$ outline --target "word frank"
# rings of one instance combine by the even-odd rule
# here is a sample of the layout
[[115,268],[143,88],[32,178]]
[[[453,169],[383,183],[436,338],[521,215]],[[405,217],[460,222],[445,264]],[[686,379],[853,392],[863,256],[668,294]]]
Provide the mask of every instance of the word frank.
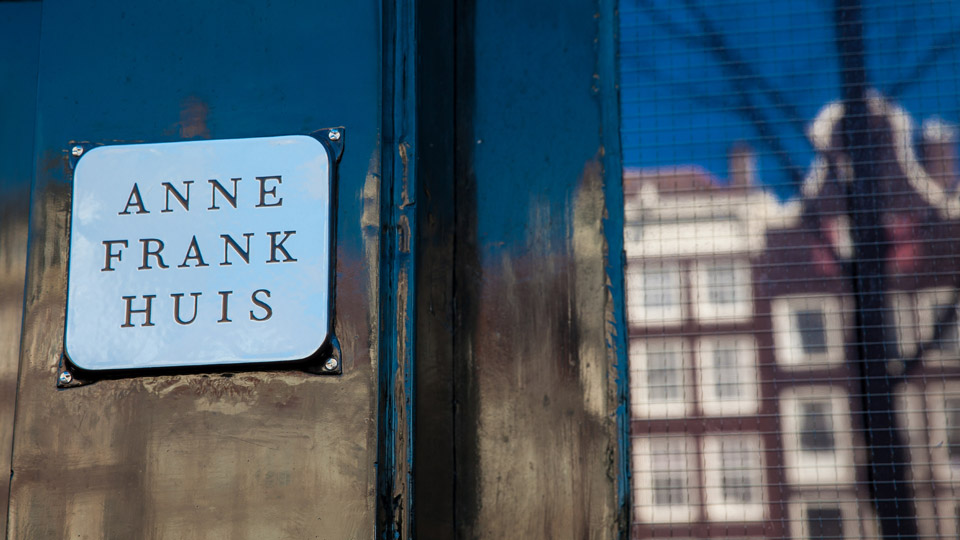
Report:
[[[165,269],[171,266],[164,261],[163,251],[166,246],[165,241],[155,238],[138,239],[142,247],[138,270],[149,270],[155,268]],[[243,248],[232,236],[225,234],[219,235],[223,242],[223,257],[218,266],[229,266],[233,264],[230,259],[230,250],[245,264],[250,264],[251,242],[254,233],[244,233],[245,244]],[[269,239],[269,258],[265,259],[265,263],[297,262],[283,244],[297,231],[266,232]],[[104,265],[101,271],[114,271],[114,262],[123,260],[124,248],[130,247],[130,241],[125,240],[106,240],[102,242],[104,249]],[[177,268],[201,267],[210,266],[205,260],[196,236],[194,235],[185,250],[182,262],[176,265]],[[285,235],[277,240],[281,234]]]

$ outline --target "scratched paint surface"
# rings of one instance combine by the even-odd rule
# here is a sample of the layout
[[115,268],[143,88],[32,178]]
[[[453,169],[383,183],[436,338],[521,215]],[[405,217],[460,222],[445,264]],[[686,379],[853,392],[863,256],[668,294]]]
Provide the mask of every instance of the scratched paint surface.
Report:
[[[38,160],[34,185],[24,338],[13,459],[8,538],[370,538],[374,535],[379,218],[380,37],[377,2],[316,5],[291,2],[242,4],[175,2],[132,4],[108,1],[81,4],[44,1],[39,84]],[[59,392],[54,384],[63,335],[70,198],[64,149],[71,141],[160,142],[201,138],[232,138],[300,133],[337,125],[347,126],[337,202],[336,307],[334,329],[343,346],[343,376],[320,377],[292,371],[175,375],[103,381]]]

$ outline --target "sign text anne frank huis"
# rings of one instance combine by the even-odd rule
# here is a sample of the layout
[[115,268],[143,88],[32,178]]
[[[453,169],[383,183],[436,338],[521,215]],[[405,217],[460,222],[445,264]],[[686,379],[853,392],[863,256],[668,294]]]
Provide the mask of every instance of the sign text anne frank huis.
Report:
[[70,361],[82,369],[97,370],[274,362],[304,359],[318,350],[328,338],[330,266],[331,161],[325,145],[310,136],[278,137],[96,147],[82,154],[74,169],[65,349]]

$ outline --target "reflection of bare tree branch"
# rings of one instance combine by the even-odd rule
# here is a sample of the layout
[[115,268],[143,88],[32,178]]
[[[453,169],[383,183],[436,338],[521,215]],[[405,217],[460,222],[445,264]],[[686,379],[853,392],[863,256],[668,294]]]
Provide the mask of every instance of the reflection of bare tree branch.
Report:
[[[677,88],[686,97],[691,101],[695,102],[706,108],[714,108],[719,107],[730,110],[736,109],[740,106],[739,101],[734,101],[729,94],[712,93],[704,91],[707,85],[697,85],[685,82],[672,81],[671,85]],[[649,75],[652,80],[670,80],[669,74],[658,68],[646,58],[642,57],[637,59],[636,63],[640,71]]]
[[922,359],[927,351],[938,350],[942,347],[942,341],[949,331],[951,331],[951,326],[956,324],[958,320],[958,302],[960,302],[960,288],[955,288],[951,296],[950,303],[950,307],[942,310],[937,313],[933,333],[930,339],[922,343],[918,344],[915,354],[910,358],[904,360],[903,371],[903,376],[906,377],[919,368],[922,363]]
[[771,128],[771,123],[764,115],[760,107],[755,102],[748,81],[756,85],[761,91],[766,93],[773,104],[784,113],[793,127],[803,133],[803,123],[794,107],[787,101],[783,95],[760,77],[739,55],[727,46],[722,36],[700,10],[688,0],[687,5],[697,17],[701,32],[693,33],[684,30],[654,5],[651,0],[639,0],[654,23],[676,38],[698,45],[706,54],[711,54],[717,58],[719,67],[725,72],[735,91],[736,104],[727,110],[738,113],[749,121],[760,136],[760,141],[768,148],[795,185],[801,185],[804,177],[802,169],[795,164],[790,154],[783,145],[781,138],[776,135]]
[[893,36],[893,41],[892,50],[897,52],[907,50],[908,46],[908,41],[917,37],[916,31],[911,31],[916,29],[916,20],[909,17],[898,17]]
[[692,0],[686,0],[685,3],[689,11],[693,14],[704,33],[703,38],[707,44],[710,52],[720,58],[722,68],[730,72],[732,77],[751,81],[759,91],[767,96],[772,105],[780,111],[788,121],[801,135],[805,133],[805,124],[799,111],[785,95],[771,83],[757,73],[749,62],[744,59],[737,50],[727,42],[722,32],[718,31],[706,13]]
[[895,99],[899,97],[912,85],[917,83],[928,71],[934,67],[943,55],[957,48],[960,43],[960,27],[940,35],[935,40],[924,56],[916,63],[911,71],[904,77],[894,83],[889,87],[888,94],[890,97]]
[[[804,176],[800,168],[795,165],[789,153],[783,146],[781,139],[772,131],[770,124],[754,101],[746,82],[751,79],[756,85],[760,79],[750,67],[728,46],[720,33],[714,28],[712,23],[692,0],[687,0],[686,5],[696,18],[703,33],[701,39],[705,40],[708,51],[718,57],[720,66],[727,74],[736,91],[740,106],[735,109],[752,123],[764,142],[781,164],[796,186],[801,185]],[[796,115],[796,126],[803,134],[803,125]],[[771,100],[775,105],[782,100],[777,100],[776,96],[783,97],[777,91]]]

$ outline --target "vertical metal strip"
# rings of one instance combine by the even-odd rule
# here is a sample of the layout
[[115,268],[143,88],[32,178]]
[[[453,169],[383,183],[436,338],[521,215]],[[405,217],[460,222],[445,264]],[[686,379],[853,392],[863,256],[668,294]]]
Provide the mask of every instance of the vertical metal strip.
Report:
[[456,5],[444,0],[421,0],[417,2],[416,41],[425,45],[416,50],[417,79],[430,82],[417,88],[417,175],[415,184],[418,199],[417,248],[413,253],[416,269],[416,343],[415,359],[416,401],[414,428],[414,484],[416,488],[416,518],[413,530],[416,538],[454,538],[454,405],[454,246],[455,226],[454,138]]
[[381,297],[380,430],[378,484],[378,534],[383,539],[410,538],[412,533],[413,497],[412,481],[414,382],[413,378],[415,277],[414,258],[416,240],[415,169],[416,103],[415,4],[412,0],[387,0],[383,5],[384,86],[383,137],[383,171],[381,281]]
[[608,248],[604,261],[608,282],[608,301],[612,303],[612,320],[608,321],[607,344],[610,373],[615,382],[617,437],[617,454],[612,465],[615,469],[618,512],[618,534],[621,539],[629,538],[630,518],[629,374],[627,350],[627,332],[625,290],[624,218],[621,144],[620,137],[619,72],[617,68],[618,18],[618,0],[598,0],[599,23],[597,41],[597,87],[600,97],[600,111],[602,127],[604,195],[607,215],[602,226]]

